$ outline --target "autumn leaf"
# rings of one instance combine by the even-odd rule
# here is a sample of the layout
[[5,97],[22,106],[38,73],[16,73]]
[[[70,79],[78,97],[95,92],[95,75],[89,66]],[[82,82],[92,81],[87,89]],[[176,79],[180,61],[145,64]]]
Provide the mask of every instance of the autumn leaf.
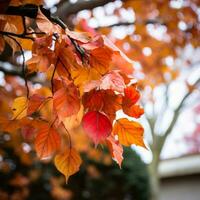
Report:
[[124,89],[124,95],[122,101],[122,106],[123,112],[131,117],[138,118],[144,113],[144,109],[139,106],[140,105],[135,105],[138,100],[139,100],[140,96],[140,94],[138,90],[136,90],[136,87],[137,86],[133,85],[128,87]]
[[140,96],[140,94],[138,90],[137,90],[135,85],[131,85],[133,86],[130,86],[124,89],[124,96],[123,100],[124,104],[134,104],[139,100]]
[[80,109],[80,104],[79,93],[77,89],[74,85],[75,84],[69,84],[65,86],[56,91],[53,96],[53,105],[60,119],[63,119],[72,115],[77,114]]
[[46,98],[40,95],[36,94],[32,95],[29,99],[28,104],[27,114],[29,115],[33,115],[32,114],[37,111],[44,102],[46,99]]
[[85,84],[93,80],[97,80],[101,78],[101,75],[96,69],[92,68],[78,66],[80,67],[72,69],[71,74],[72,77],[74,81],[74,84],[79,87],[80,93],[81,94],[82,94],[84,90]]
[[81,105],[80,109],[78,113],[64,119],[63,122],[67,130],[73,130],[78,127],[79,127],[84,113],[84,107]]
[[131,117],[138,118],[142,115],[144,114],[144,109],[142,108],[138,105],[134,105],[122,104],[122,108],[124,113]]
[[86,113],[83,118],[82,123],[84,129],[87,135],[92,139],[96,146],[100,141],[101,141],[107,138],[111,133],[112,129],[112,125],[110,121],[107,117],[107,116],[97,111],[91,111],[87,113]]
[[67,182],[69,177],[78,171],[82,161],[79,154],[78,153],[74,148],[69,148],[63,152],[56,155],[54,161],[55,165],[58,170],[59,171],[63,174],[64,174],[66,178],[66,182]]
[[84,107],[89,109],[89,111],[95,111],[93,110],[99,111],[103,111],[110,119],[112,121],[114,120],[116,115],[116,111],[120,110],[121,108],[121,99],[122,101],[121,95],[117,95],[113,90],[93,90],[88,93],[85,93],[82,99],[84,100],[82,100]]
[[27,98],[25,97],[17,97],[14,101],[12,107],[13,115],[13,119],[21,119],[26,116],[27,112]]
[[66,28],[65,31],[66,34],[68,35],[72,38],[83,43],[86,43],[90,41],[91,39],[91,38],[88,33],[84,32],[80,32],[70,31],[70,30]]
[[111,135],[106,139],[108,147],[113,159],[115,160],[120,167],[121,169],[121,165],[123,160],[123,148],[121,144],[120,145],[119,141],[116,140],[113,135]]
[[85,93],[82,99],[82,102],[86,110],[87,108],[90,111],[95,111],[95,110],[97,111],[102,110],[102,109],[104,105],[104,92],[100,90],[92,90],[92,91]]
[[61,32],[61,31],[60,27],[59,27],[55,25],[45,17],[42,13],[40,9],[39,8],[38,13],[36,20],[36,23],[39,29],[42,31],[46,33],[50,33],[57,32],[57,33]]
[[146,148],[146,147],[143,140],[143,134],[144,130],[142,126],[137,122],[133,121],[129,121],[129,120],[125,118],[123,118],[116,120],[116,121],[113,128],[113,133],[114,135],[118,135],[118,137],[120,144],[127,146],[129,146],[133,144]]
[[116,71],[111,71],[111,72],[104,75],[100,80],[92,81],[86,84],[84,88],[84,92],[88,92],[92,90],[93,89],[98,88],[103,90],[107,90],[109,89],[122,93],[124,91],[125,85],[123,77]]
[[51,125],[44,123],[43,125],[42,123],[38,129],[37,134],[35,140],[35,149],[39,158],[42,159],[50,157],[55,151],[59,150],[61,142],[61,139],[59,134]]
[[99,73],[103,75],[104,74],[110,69],[110,65],[112,60],[113,51],[107,47],[106,46],[104,47],[97,48],[91,51],[90,53],[90,57],[89,62],[91,67],[96,69]]
[[26,63],[28,66],[28,71],[29,73],[38,72],[46,72],[52,63],[54,63],[55,56],[51,48],[52,46],[52,35],[45,35],[45,36],[37,38],[34,39],[34,42],[32,48],[32,58],[29,59]]

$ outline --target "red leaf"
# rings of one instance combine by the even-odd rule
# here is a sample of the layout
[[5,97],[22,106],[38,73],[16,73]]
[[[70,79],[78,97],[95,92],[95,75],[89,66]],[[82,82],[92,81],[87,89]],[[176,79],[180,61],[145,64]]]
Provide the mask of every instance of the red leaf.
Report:
[[92,111],[85,114],[82,121],[83,127],[85,131],[88,135],[94,142],[96,145],[101,141],[108,137],[110,134],[112,130],[112,125],[109,119],[103,114],[97,111]]
[[140,94],[138,90],[137,91],[135,85],[131,85],[133,86],[130,86],[124,89],[124,93],[125,95],[123,99],[123,102],[127,104],[134,104],[139,100],[140,96]]
[[136,89],[136,85],[132,85],[132,86],[125,88],[124,92],[124,96],[122,102],[122,106],[123,112],[131,117],[139,118],[144,112],[143,107],[142,109],[139,105],[135,105],[135,103],[139,100],[140,96],[140,94],[138,90]]
[[85,93],[83,97],[83,103],[84,107],[89,109],[89,111],[94,111],[94,110],[103,112],[108,116],[111,121],[113,121],[116,115],[116,111],[121,109],[121,95],[117,95],[113,90],[93,90],[88,93]]

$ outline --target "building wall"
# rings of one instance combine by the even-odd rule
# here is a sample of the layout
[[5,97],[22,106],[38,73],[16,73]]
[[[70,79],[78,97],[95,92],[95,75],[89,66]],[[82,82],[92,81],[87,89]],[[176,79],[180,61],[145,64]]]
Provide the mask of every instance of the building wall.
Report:
[[200,200],[200,174],[196,174],[194,175],[190,175],[180,176],[168,178],[163,178],[161,181],[161,200]]

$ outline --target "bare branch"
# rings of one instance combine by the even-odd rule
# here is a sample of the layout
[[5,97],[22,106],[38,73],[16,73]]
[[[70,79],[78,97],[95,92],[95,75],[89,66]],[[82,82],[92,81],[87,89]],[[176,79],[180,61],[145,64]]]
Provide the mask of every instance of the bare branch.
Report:
[[142,24],[146,25],[148,24],[152,24],[167,25],[163,22],[158,20],[149,20],[145,21],[141,21],[127,22],[121,22],[113,24],[106,26],[100,26],[95,29],[108,28],[110,28],[120,26],[128,26],[138,24]]
[[71,15],[71,14],[75,14],[80,11],[85,9],[89,9],[90,10],[97,7],[102,6],[103,6],[108,3],[115,1],[113,0],[93,0],[85,1],[79,0],[75,3],[71,3],[70,1],[63,1],[59,4],[58,5],[58,9],[56,14],[63,20],[67,19],[65,18],[67,17]]
[[18,34],[10,32],[0,31],[0,35],[9,36],[17,37],[20,38],[34,40],[34,38],[28,36],[23,33],[24,34]]
[[[171,132],[173,128],[176,123],[180,113],[180,111],[182,108],[186,100],[191,94],[191,93],[192,92],[188,91],[183,98],[180,103],[178,107],[175,109],[173,118],[169,126],[165,132],[165,134],[164,135],[160,137],[160,144],[161,150],[163,146],[167,137]],[[197,86],[200,82],[200,78],[198,79],[197,79],[195,83],[194,82],[193,86]]]

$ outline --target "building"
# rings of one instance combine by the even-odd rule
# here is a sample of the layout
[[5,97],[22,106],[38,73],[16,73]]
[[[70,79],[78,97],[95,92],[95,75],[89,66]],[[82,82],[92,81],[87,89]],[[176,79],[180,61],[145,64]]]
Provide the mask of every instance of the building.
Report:
[[161,178],[161,200],[200,200],[200,154],[197,154],[193,155],[187,155],[182,157],[170,159],[165,160],[161,161],[159,168],[159,174]]

